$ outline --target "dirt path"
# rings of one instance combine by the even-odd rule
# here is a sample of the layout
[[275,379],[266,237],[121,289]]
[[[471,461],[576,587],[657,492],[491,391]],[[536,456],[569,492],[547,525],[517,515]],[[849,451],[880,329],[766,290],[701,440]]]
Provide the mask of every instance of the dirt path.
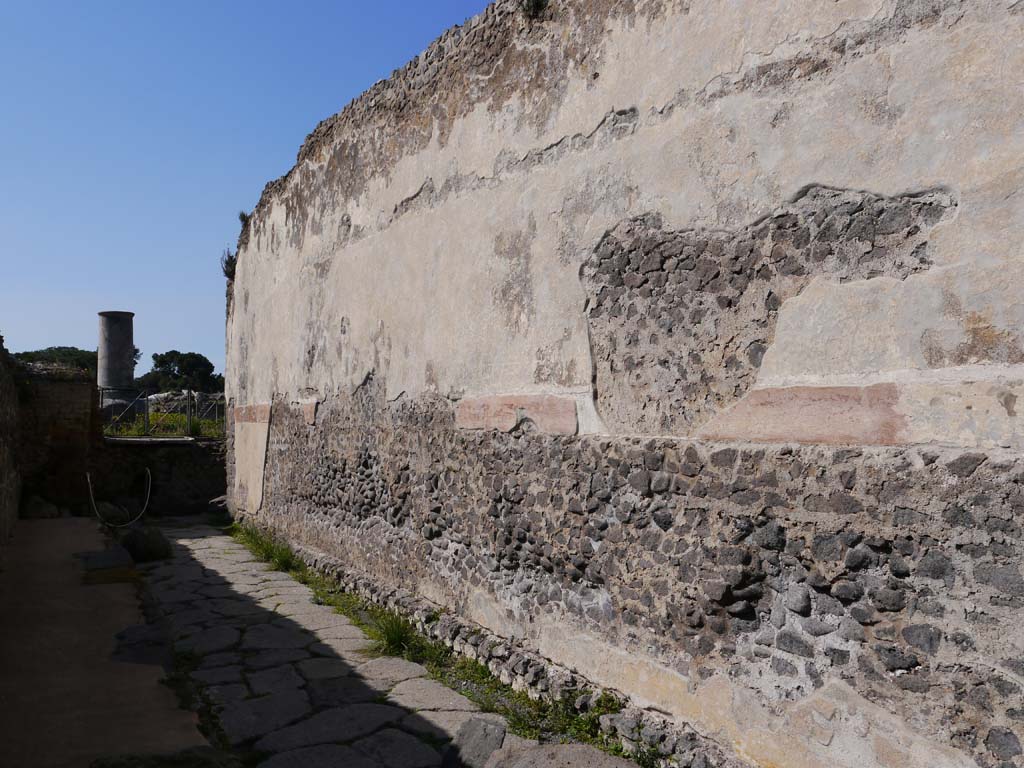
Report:
[[5,553],[5,569],[0,575],[0,763],[7,768],[82,768],[99,756],[128,753],[154,754],[174,752],[206,744],[196,727],[194,714],[181,709],[173,692],[159,683],[165,672],[157,662],[143,664],[114,659],[117,633],[142,621],[135,585],[130,582],[85,584],[83,563],[74,553],[104,549],[105,542],[94,520],[75,518],[17,522],[14,539]]

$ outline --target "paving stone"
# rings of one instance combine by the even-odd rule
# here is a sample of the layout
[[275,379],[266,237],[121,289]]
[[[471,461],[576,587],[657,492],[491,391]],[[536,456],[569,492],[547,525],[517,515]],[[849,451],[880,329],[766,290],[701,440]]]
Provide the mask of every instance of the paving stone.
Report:
[[242,663],[242,656],[234,652],[221,652],[203,657],[199,665],[201,669],[230,666]]
[[243,700],[249,698],[250,692],[247,686],[243,683],[231,683],[220,685],[212,685],[204,688],[204,695],[216,706],[223,707],[229,703]]
[[297,662],[296,669],[306,680],[317,680],[349,676],[354,670],[354,666],[340,659],[324,658],[312,658]]
[[478,711],[478,707],[467,698],[432,680],[421,678],[416,678],[397,684],[387,698],[394,703],[410,710],[439,710],[462,711]]
[[213,627],[176,642],[174,647],[181,652],[187,652],[204,655],[226,650],[237,644],[241,636],[239,630],[229,627]]
[[496,714],[462,711],[433,711],[425,710],[407,715],[401,722],[402,728],[428,737],[437,741],[451,741],[458,733],[460,728],[469,720],[475,718],[487,720],[497,723],[504,724],[504,718]]
[[260,588],[257,592],[261,597],[282,596],[298,606],[308,607],[315,594],[310,588],[293,581],[270,582],[262,582]]
[[[259,764],[269,768],[436,768],[445,760],[429,743],[454,740],[447,764],[478,767],[499,744],[510,745],[501,716],[477,713],[477,706],[461,695],[427,679],[425,667],[399,658],[367,658],[371,644],[362,630],[332,608],[314,603],[312,592],[287,574],[269,570],[228,538],[209,539],[207,529],[198,527],[182,547],[180,530],[175,530],[177,561],[194,560],[188,567],[160,565],[147,572],[150,585],[160,576],[161,592],[172,600],[160,606],[172,627],[187,634],[175,647],[200,654],[200,667],[192,675],[213,705],[228,741],[233,745],[252,744],[257,751],[276,753]],[[385,691],[394,685],[393,701],[380,703]]]
[[238,593],[230,586],[224,585],[214,585],[201,588],[198,593],[203,597],[217,599],[234,599],[238,597]]
[[293,614],[282,620],[291,622],[309,631],[317,632],[329,629],[334,629],[351,628],[361,633],[355,636],[366,636],[345,617],[330,610],[305,613]]
[[179,603],[190,602],[196,599],[197,595],[192,591],[178,588],[169,590],[153,590],[153,597],[162,605],[167,605],[175,603]]
[[176,640],[182,638],[193,636],[204,630],[219,624],[217,622],[209,620],[198,620],[194,619],[187,622],[178,621],[174,616],[168,619],[167,624],[170,636]]
[[312,596],[304,593],[296,593],[290,590],[281,590],[277,588],[267,590],[256,590],[250,593],[250,599],[254,600],[260,605],[273,611],[280,616],[300,615],[307,612],[310,607],[314,605],[311,601]]
[[219,566],[215,569],[218,576],[225,577],[232,577],[236,575],[241,575],[252,579],[254,583],[261,582],[263,577],[267,572],[271,572],[271,567],[268,563],[254,562],[234,562],[229,565]]
[[265,588],[267,588],[284,583],[285,584],[295,584],[294,580],[290,575],[278,571],[268,570],[261,574],[260,584]]
[[[203,610],[206,614],[210,616],[211,620],[219,618],[219,615],[203,607],[199,607],[195,603],[191,602],[184,602],[168,604],[160,604],[160,608],[163,614],[167,616],[174,617],[186,615],[195,610]],[[198,604],[202,605],[203,601],[200,600]]]
[[340,677],[337,678],[310,681],[307,688],[314,705],[318,707],[336,707],[376,700],[382,696],[382,691],[372,688],[368,682],[355,677]]
[[452,743],[444,754],[443,764],[444,768],[483,768],[492,754],[502,747],[507,728],[503,722],[497,723],[474,716],[462,725]]
[[260,698],[227,703],[220,715],[220,723],[230,743],[236,745],[279,729],[301,718],[310,712],[309,698],[303,690],[293,690]]
[[374,684],[390,688],[403,681],[419,677],[424,677],[428,674],[426,668],[419,664],[395,657],[382,657],[365,662],[357,667],[354,674]]
[[431,768],[441,765],[441,755],[435,750],[416,737],[396,729],[387,728],[353,744],[353,748],[367,755],[382,765],[397,768]]
[[368,655],[372,648],[372,643],[366,638],[360,640],[356,639],[330,640],[315,643],[309,647],[309,651],[316,655],[331,658],[340,659],[351,662],[354,667],[368,660]]
[[527,749],[533,747],[539,746],[540,742],[538,740],[528,739],[506,731],[505,738],[502,746],[502,750],[514,751]]
[[278,754],[259,764],[257,768],[381,768],[379,764],[348,747],[333,745],[322,745]]
[[264,669],[289,663],[298,662],[309,659],[310,655],[307,651],[300,649],[270,649],[251,654],[245,658],[244,664],[247,669]]
[[232,626],[244,631],[250,627],[260,624],[268,624],[274,615],[270,612],[261,612],[258,614],[247,615],[235,617],[223,617],[216,623],[226,626]]
[[375,703],[363,703],[345,707],[326,710],[295,724],[270,734],[259,740],[254,746],[258,751],[280,752],[300,747],[333,742],[347,742],[370,734],[386,725],[396,722],[406,715],[405,711],[396,707]]
[[341,640],[366,640],[366,634],[360,629],[353,625],[339,624],[322,628],[315,631],[315,635],[322,641]]
[[277,667],[247,673],[246,676],[253,694],[257,696],[302,687],[306,681],[289,665],[282,665]]
[[232,599],[209,599],[204,601],[204,605],[222,616],[235,617],[264,614],[266,611],[249,599],[243,598],[236,598]]
[[312,636],[305,632],[295,629],[288,629],[266,624],[252,627],[246,630],[244,639],[241,648],[248,650],[277,649],[292,649],[303,648],[311,644],[315,640]]
[[241,571],[232,573],[222,573],[221,576],[226,584],[238,589],[252,590],[259,582],[259,574],[252,573],[247,571]]
[[234,665],[221,667],[197,670],[191,673],[191,678],[205,685],[214,685],[239,682],[242,680],[241,674],[242,670],[241,666]]

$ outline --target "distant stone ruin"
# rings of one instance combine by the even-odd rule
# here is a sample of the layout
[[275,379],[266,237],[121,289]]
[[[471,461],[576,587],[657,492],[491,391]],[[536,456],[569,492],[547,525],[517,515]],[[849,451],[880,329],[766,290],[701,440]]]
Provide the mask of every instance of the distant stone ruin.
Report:
[[[208,511],[210,500],[225,494],[225,442],[222,438],[172,441],[150,440],[108,440],[103,433],[96,380],[90,372],[61,366],[19,362],[8,354],[0,337],[0,568],[2,564],[2,547],[9,544],[18,518],[93,517],[87,473],[91,474],[95,499],[118,505],[124,514],[140,512],[146,497],[146,472],[151,473],[149,512],[156,514],[183,514]],[[209,409],[216,405],[215,396],[193,394],[194,404]],[[175,396],[163,398],[157,407],[171,409]],[[116,407],[124,409],[131,403],[126,399]]]
[[823,0],[803,4],[658,0],[553,0],[533,19],[514,0],[500,0],[315,128],[288,175],[268,185],[242,232],[228,310],[229,492],[235,513],[281,532],[364,591],[441,616],[434,632],[533,695],[569,695],[580,680],[617,690],[634,705],[601,725],[630,748],[644,743],[673,765],[899,768],[1024,767],[1024,574],[1024,425],[1020,400],[1024,390],[1024,4],[1010,0]]

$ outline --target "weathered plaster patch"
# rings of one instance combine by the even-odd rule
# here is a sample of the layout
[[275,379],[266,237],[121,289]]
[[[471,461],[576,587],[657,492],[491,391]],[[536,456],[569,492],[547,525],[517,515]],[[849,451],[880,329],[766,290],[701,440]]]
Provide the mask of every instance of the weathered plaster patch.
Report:
[[776,389],[756,389],[700,430],[700,436],[712,439],[745,439],[753,441],[814,443],[838,445],[897,445],[908,441],[905,416],[898,411],[899,392],[896,385],[891,383],[860,387],[799,387]]
[[984,363],[1000,363],[1012,365],[1024,362],[1024,350],[1019,333],[1014,329],[998,326],[986,313],[979,311],[965,311],[959,297],[950,289],[943,292],[943,308],[945,316],[953,319],[959,324],[962,339],[953,345],[946,342],[947,334],[930,328],[922,334],[921,345],[926,362],[930,367],[937,368]]
[[533,281],[531,270],[531,251],[537,230],[535,218],[531,215],[524,230],[500,233],[495,237],[494,250],[496,258],[506,265],[507,272],[495,289],[494,294],[495,303],[501,311],[508,329],[513,332],[522,333],[530,324],[536,314]]
[[510,432],[526,422],[532,422],[540,432],[550,434],[575,435],[578,429],[576,402],[574,398],[549,395],[524,395],[497,396],[466,398],[458,402],[455,414],[455,423],[460,429],[479,430],[495,429],[505,432]]
[[[928,231],[956,206],[948,193],[932,192],[890,198],[864,193],[811,186],[793,202],[738,232],[693,230],[665,231],[656,217],[626,221],[607,235],[581,270],[587,294],[597,405],[609,428],[625,433],[686,434],[741,397],[749,389],[774,338],[776,317],[785,300],[798,294],[816,274],[840,282],[887,276],[902,278],[928,268]],[[890,443],[900,429],[888,419],[871,419],[856,430],[835,435],[840,441],[873,434],[872,442]]]

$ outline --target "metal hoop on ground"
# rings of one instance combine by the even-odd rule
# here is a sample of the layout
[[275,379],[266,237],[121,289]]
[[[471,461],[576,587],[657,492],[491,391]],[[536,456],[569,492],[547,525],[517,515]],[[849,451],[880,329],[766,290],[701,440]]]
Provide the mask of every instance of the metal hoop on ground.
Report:
[[128,522],[120,524],[111,523],[104,519],[96,507],[91,480],[90,473],[86,473],[88,487],[91,506],[94,513],[101,522],[108,527],[113,528],[124,528],[132,525],[142,518],[148,508],[151,491],[151,473],[148,467],[146,469],[146,495],[145,502],[141,511],[135,518]]

